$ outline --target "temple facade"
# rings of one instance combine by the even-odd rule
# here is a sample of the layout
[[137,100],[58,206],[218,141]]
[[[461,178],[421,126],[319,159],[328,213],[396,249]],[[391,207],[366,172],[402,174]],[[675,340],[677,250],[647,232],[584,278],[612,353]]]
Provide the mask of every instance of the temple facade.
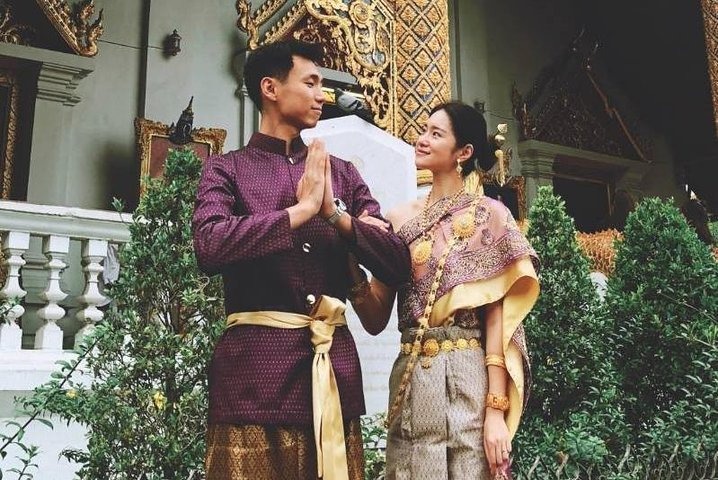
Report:
[[[551,185],[564,199],[580,230],[589,233],[617,226],[632,205],[644,196],[673,197],[680,206],[694,190],[714,214],[718,209],[714,185],[718,163],[718,0],[660,13],[658,20],[696,27],[682,39],[665,39],[665,32],[650,31],[650,1],[629,9],[629,22],[612,11],[619,3],[608,0],[601,8],[573,0],[231,0],[0,0],[0,231],[3,265],[0,269],[0,297],[21,300],[0,327],[0,418],[16,418],[11,399],[46,380],[55,363],[102,317],[103,283],[119,268],[112,258],[113,247],[128,241],[127,224],[142,192],[142,177],[160,175],[167,149],[189,144],[201,157],[242,147],[259,122],[240,79],[247,52],[264,43],[292,37],[323,44],[328,119],[344,115],[338,95],[342,92],[360,104],[366,121],[395,139],[389,150],[411,156],[411,148],[435,103],[459,98],[483,112],[501,153],[498,167],[484,176],[486,189],[503,198],[520,220],[524,218],[539,185]],[[412,195],[431,185],[431,175],[410,169],[400,174],[409,177]],[[56,452],[67,445],[56,438],[49,439],[41,461],[56,465]],[[670,42],[694,63],[671,66],[678,54],[661,42]],[[73,466],[65,463],[54,474],[40,478],[71,478]],[[82,430],[71,426],[54,434],[81,440]],[[649,73],[654,77],[632,77],[634,63]],[[112,210],[113,197],[124,201],[124,215]],[[640,35],[646,42],[636,44],[629,35]]]

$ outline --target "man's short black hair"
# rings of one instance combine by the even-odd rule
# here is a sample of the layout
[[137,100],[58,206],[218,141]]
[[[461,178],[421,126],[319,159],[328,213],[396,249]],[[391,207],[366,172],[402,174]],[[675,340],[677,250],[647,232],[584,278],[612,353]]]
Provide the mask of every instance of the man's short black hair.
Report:
[[260,88],[261,78],[270,77],[283,81],[286,79],[293,66],[293,56],[298,56],[319,64],[322,58],[322,50],[320,45],[293,39],[289,39],[260,46],[248,55],[244,68],[244,82],[250,98],[260,111],[262,107],[262,100]]

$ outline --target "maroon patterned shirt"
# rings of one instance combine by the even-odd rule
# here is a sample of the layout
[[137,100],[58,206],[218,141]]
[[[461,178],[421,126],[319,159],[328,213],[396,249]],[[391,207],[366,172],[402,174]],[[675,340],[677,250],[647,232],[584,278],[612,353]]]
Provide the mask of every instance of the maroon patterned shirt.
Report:
[[[348,241],[340,237],[333,227],[317,216],[295,230],[291,230],[287,208],[296,203],[296,186],[304,171],[307,148],[299,137],[292,142],[289,157],[283,140],[255,132],[246,148],[208,159],[204,167],[198,191],[193,221],[194,245],[200,268],[211,274],[222,273],[227,313],[270,310],[309,314],[308,296],[330,295],[344,300],[351,285],[347,256],[350,251],[378,278],[389,285],[396,286],[408,280],[410,269],[409,249],[397,235],[383,231],[352,219],[354,241]],[[288,330],[257,326],[237,326],[226,331],[216,346],[209,373],[211,423],[312,425],[311,368],[313,353],[308,329]],[[336,329],[330,354],[340,393],[344,419],[350,419],[365,413],[360,366],[354,341],[347,327]],[[331,157],[334,195],[344,201],[352,218],[365,211],[380,217],[379,206],[352,163]]]

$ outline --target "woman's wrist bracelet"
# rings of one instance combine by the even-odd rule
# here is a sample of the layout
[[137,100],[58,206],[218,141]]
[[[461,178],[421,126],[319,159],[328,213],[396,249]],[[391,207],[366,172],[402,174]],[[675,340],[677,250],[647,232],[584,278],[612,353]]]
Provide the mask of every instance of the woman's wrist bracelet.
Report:
[[508,396],[498,395],[492,393],[488,393],[486,397],[486,408],[491,408],[505,412],[509,410],[510,404]]
[[486,366],[497,366],[501,368],[506,369],[505,360],[503,356],[494,354],[487,354],[485,358],[485,362]]

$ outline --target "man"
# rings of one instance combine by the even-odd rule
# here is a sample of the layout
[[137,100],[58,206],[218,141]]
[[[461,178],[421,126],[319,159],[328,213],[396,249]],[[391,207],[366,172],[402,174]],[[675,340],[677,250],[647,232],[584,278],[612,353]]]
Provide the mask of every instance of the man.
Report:
[[223,274],[228,327],[216,346],[209,373],[210,405],[206,466],[208,479],[363,479],[363,455],[359,416],[365,413],[360,366],[354,341],[344,322],[344,302],[353,286],[349,271],[348,255],[353,254],[381,281],[395,286],[407,280],[411,265],[407,248],[395,234],[356,220],[364,212],[380,218],[379,206],[352,164],[329,156],[319,140],[306,147],[299,135],[301,130],[315,126],[321,114],[323,102],[322,78],[317,67],[322,51],[315,45],[292,40],[259,47],[247,57],[244,78],[249,95],[262,114],[259,132],[254,134],[245,148],[208,159],[201,177],[193,223],[195,249],[200,267],[207,272]]

